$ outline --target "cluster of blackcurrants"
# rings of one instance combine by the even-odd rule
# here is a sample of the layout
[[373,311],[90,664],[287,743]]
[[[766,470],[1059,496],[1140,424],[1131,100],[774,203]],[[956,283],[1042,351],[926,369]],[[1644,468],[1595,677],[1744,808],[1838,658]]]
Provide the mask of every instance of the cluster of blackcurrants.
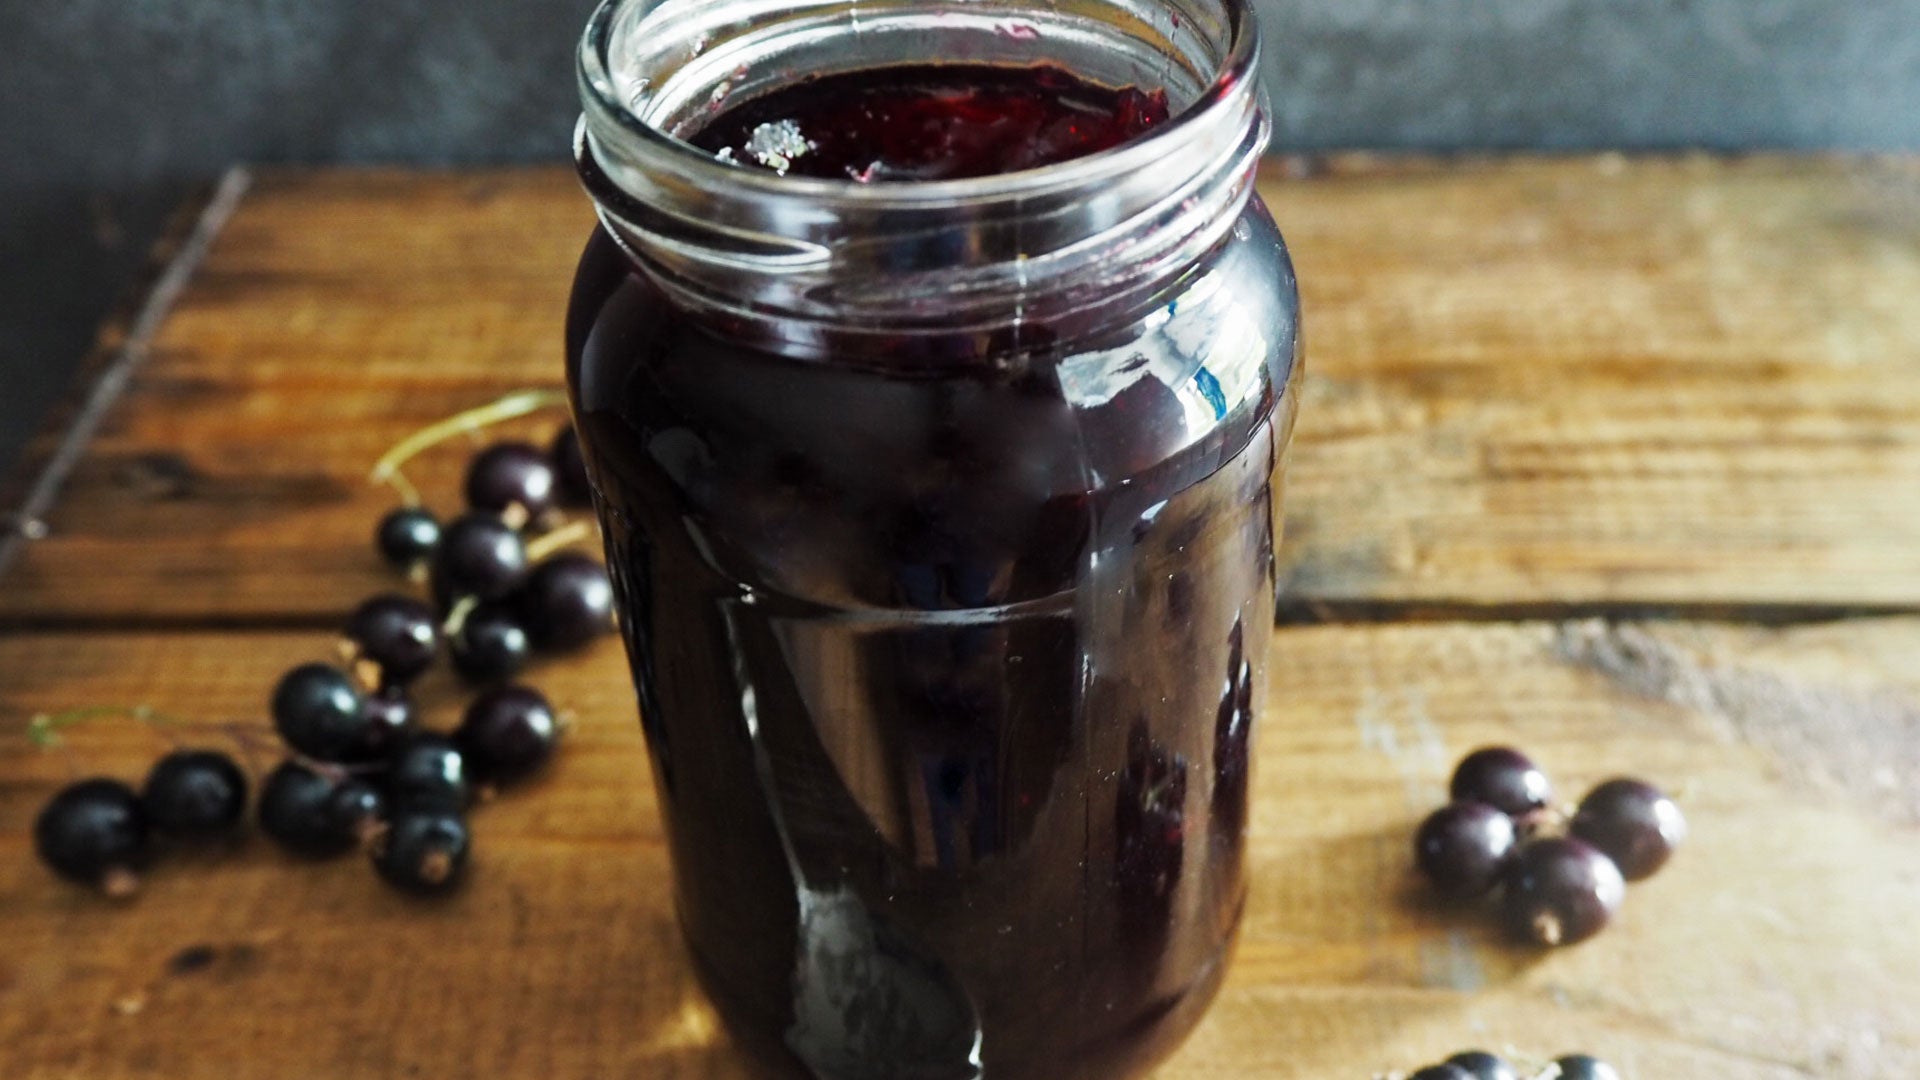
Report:
[[[523,779],[550,759],[562,726],[553,707],[539,691],[510,682],[534,653],[576,650],[613,628],[613,597],[605,567],[575,552],[543,553],[571,538],[556,528],[562,507],[584,504],[588,486],[577,440],[569,426],[546,452],[521,442],[496,443],[473,458],[465,480],[469,511],[445,526],[417,505],[395,510],[380,522],[376,543],[390,564],[430,581],[433,605],[402,594],[381,594],[363,602],[348,620],[341,645],[344,664],[309,663],[285,673],[270,696],[274,728],[291,752],[263,781],[256,810],[262,831],[289,851],[318,858],[365,847],[381,877],[402,888],[429,893],[449,890],[462,878],[470,843],[465,813],[478,792]],[[161,758],[138,793],[117,780],[92,778],[57,793],[35,822],[36,847],[43,861],[62,876],[122,896],[137,885],[137,870],[150,859],[153,834],[179,839],[227,836],[242,822],[248,799],[248,774],[226,753],[186,748]],[[479,689],[450,735],[423,729],[408,689],[438,659],[444,645],[455,671]]]
[[1456,1054],[1442,1063],[1423,1068],[1408,1076],[1405,1080],[1621,1080],[1619,1072],[1606,1063],[1585,1054],[1566,1055],[1525,1077],[1511,1064],[1498,1056],[1484,1051],[1474,1050]]
[[1461,761],[1451,780],[1451,803],[1427,817],[1415,837],[1416,864],[1443,896],[1455,899],[1478,898],[1499,890],[1504,922],[1517,938],[1552,947],[1586,940],[1604,928],[1623,903],[1626,882],[1645,879],[1659,870],[1686,836],[1686,822],[1674,802],[1654,786],[1633,778],[1612,779],[1591,790],[1571,814],[1551,807],[1552,787],[1545,773],[1518,750],[1500,747],[1477,750]]

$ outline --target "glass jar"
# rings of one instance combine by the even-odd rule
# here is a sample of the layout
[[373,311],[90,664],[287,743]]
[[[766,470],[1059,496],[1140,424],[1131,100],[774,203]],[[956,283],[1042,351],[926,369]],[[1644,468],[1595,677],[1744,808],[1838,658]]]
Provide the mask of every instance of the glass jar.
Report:
[[[701,979],[736,1037],[774,1074],[839,1079],[1133,1077],[1166,1055],[1196,1022],[1219,985],[1243,907],[1250,739],[1264,701],[1283,463],[1296,405],[1298,296],[1283,241],[1253,187],[1268,128],[1256,79],[1256,29],[1242,0],[612,0],[593,17],[579,57],[584,102],[576,160],[603,222],[585,248],[568,321],[569,384],[601,520],[674,867],[677,911]],[[1044,168],[970,180],[862,185],[731,166],[680,141],[729,104],[814,75],[929,61],[1059,66],[1101,85],[1165,88],[1176,116],[1131,144]]]

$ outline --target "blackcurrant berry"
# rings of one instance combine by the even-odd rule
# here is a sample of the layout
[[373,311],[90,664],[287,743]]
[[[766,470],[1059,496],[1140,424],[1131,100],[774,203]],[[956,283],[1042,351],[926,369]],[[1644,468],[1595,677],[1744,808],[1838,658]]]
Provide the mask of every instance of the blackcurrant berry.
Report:
[[558,432],[549,449],[549,457],[554,468],[557,498],[561,505],[574,508],[588,507],[591,502],[591,489],[578,432],[570,423]]
[[1472,1050],[1453,1055],[1447,1062],[1468,1074],[1472,1080],[1521,1080],[1515,1069],[1500,1057],[1484,1051]]
[[388,810],[388,803],[384,791],[367,779],[349,776],[339,781],[325,804],[326,814],[335,829],[349,832],[358,843],[367,841],[383,827]]
[[1553,1063],[1558,1069],[1557,1080],[1621,1080],[1620,1073],[1609,1064],[1585,1054],[1564,1055]]
[[474,457],[467,472],[465,489],[468,502],[473,509],[498,514],[515,511],[528,519],[537,518],[553,508],[556,496],[556,474],[548,457],[538,449],[525,443],[505,442],[490,446]]
[[430,894],[446,892],[458,884],[465,866],[469,847],[469,833],[465,820],[457,811],[443,807],[414,806],[398,811],[372,849],[372,859],[380,875],[391,884],[409,891]]
[[425,563],[431,557],[441,538],[441,528],[437,519],[428,511],[419,507],[403,507],[391,511],[381,519],[376,532],[376,546],[382,557],[397,569],[410,570]]
[[1460,800],[1430,814],[1417,832],[1415,843],[1416,864],[1444,897],[1465,898],[1480,896],[1492,890],[1515,850],[1516,834],[1512,818],[1483,803]]
[[449,608],[459,599],[469,596],[482,600],[503,600],[519,585],[526,573],[527,561],[526,547],[519,533],[496,517],[484,514],[468,514],[448,524],[433,560],[430,580],[435,599],[444,608]]
[[1677,805],[1654,786],[1635,779],[1620,778],[1599,785],[1583,799],[1571,823],[1570,831],[1611,857],[1627,881],[1643,880],[1658,871],[1687,836],[1687,825]]
[[1475,751],[1460,762],[1452,778],[1450,791],[1453,800],[1471,800],[1485,803],[1509,815],[1522,815],[1544,808],[1553,794],[1547,776],[1532,761],[1519,751],[1503,747],[1491,747]]
[[455,810],[464,809],[471,797],[471,780],[463,753],[451,739],[438,733],[422,732],[410,736],[401,743],[389,759],[386,777],[386,791],[392,806],[403,807],[430,805]]
[[367,742],[367,725],[362,692],[345,673],[324,664],[306,664],[287,673],[278,684],[271,699],[270,712],[278,732],[290,747],[311,757],[326,761],[351,760]]
[[247,776],[226,754],[204,750],[179,750],[162,757],[150,770],[141,793],[141,801],[150,822],[158,831],[183,836],[204,836],[225,832],[238,823],[244,814],[248,790]]
[[1521,848],[1504,875],[1503,907],[1508,926],[1516,937],[1552,947],[1580,942],[1601,931],[1619,909],[1624,897],[1624,881],[1610,858],[1583,841],[1571,837],[1534,840]]
[[138,798],[126,784],[110,779],[90,779],[75,783],[59,791],[37,816],[34,827],[35,846],[40,859],[58,875],[76,882],[96,886],[114,896],[129,895],[139,884],[135,873],[149,855],[149,832],[147,816]]
[[382,759],[389,755],[402,739],[414,730],[415,712],[412,702],[400,688],[389,688],[363,698],[364,736],[353,752],[352,761],[369,761]]
[[258,814],[262,830],[282,846],[298,854],[313,856],[337,855],[350,849],[376,831],[385,808],[384,794],[360,778],[327,776],[297,761],[284,762],[268,775],[260,794]]
[[388,594],[373,597],[362,603],[349,619],[344,633],[356,654],[379,665],[382,685],[397,686],[409,683],[429,668],[437,655],[439,635],[433,610],[426,604],[406,596]]
[[536,566],[515,597],[517,611],[534,645],[542,650],[557,651],[578,648],[611,630],[614,607],[612,587],[605,567],[595,559],[575,551],[554,555]]
[[514,685],[485,691],[472,700],[454,736],[475,776],[485,781],[504,783],[522,778],[536,770],[551,757],[559,730],[555,715],[545,696],[529,687]]
[[529,635],[513,612],[503,606],[483,603],[469,611],[451,637],[449,651],[455,669],[468,681],[481,684],[508,680],[526,666],[531,653]]
[[1471,1074],[1452,1064],[1443,1063],[1422,1068],[1409,1076],[1406,1080],[1474,1080]]

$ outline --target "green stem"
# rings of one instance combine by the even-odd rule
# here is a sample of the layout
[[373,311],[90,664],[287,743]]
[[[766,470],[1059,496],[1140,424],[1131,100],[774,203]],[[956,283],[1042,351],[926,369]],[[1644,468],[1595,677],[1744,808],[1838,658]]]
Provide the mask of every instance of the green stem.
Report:
[[419,503],[418,491],[398,472],[402,465],[428,448],[463,434],[470,434],[484,427],[545,409],[565,406],[567,398],[563,392],[555,390],[522,390],[507,395],[489,404],[459,413],[421,429],[401,441],[380,458],[368,476],[371,483],[387,483],[397,489],[410,506]]
[[577,520],[541,536],[526,544],[526,556],[531,564],[562,548],[585,540],[591,536],[591,524],[584,520]]
[[479,603],[479,598],[470,595],[460,597],[442,624],[442,634],[449,641],[460,636],[464,628],[465,623]]
[[124,717],[134,719],[151,726],[188,726],[192,722],[159,712],[147,706],[91,706],[35,715],[29,723],[28,737],[36,745],[44,748],[60,745],[59,731],[91,720],[110,717]]

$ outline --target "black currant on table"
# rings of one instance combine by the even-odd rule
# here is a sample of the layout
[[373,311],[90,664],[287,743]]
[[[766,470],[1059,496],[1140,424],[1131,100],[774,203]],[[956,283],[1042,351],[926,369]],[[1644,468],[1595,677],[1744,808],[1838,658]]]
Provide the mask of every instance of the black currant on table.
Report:
[[1459,801],[1437,810],[1424,821],[1415,836],[1415,863],[1439,893],[1450,898],[1463,899],[1485,895],[1497,885],[1516,848],[1517,836],[1512,818],[1498,810],[1481,802]]
[[466,477],[465,491],[469,505],[475,510],[497,514],[511,514],[523,521],[539,519],[555,507],[557,479],[550,457],[534,446],[519,442],[501,442],[486,448],[472,459]]
[[1471,1050],[1455,1054],[1447,1059],[1447,1063],[1463,1071],[1473,1080],[1522,1080],[1516,1070],[1505,1060],[1486,1051]]
[[416,715],[412,701],[401,688],[388,688],[363,697],[364,735],[353,751],[352,758],[356,762],[377,760],[386,757],[401,740],[416,729]]
[[[454,736],[420,731],[407,687],[431,668],[445,639],[456,668],[471,680],[500,684],[521,669],[532,651],[576,648],[612,630],[613,594],[605,567],[584,554],[543,555],[588,533],[582,521],[542,535],[530,547],[520,528],[558,524],[558,505],[585,506],[592,500],[580,441],[570,425],[545,450],[523,442],[496,443],[470,461],[465,489],[472,511],[443,525],[398,470],[420,450],[479,426],[559,403],[556,393],[529,390],[436,423],[398,444],[376,465],[372,479],[391,484],[408,504],[383,515],[373,537],[381,558],[411,574],[423,570],[435,604],[392,593],[371,597],[355,608],[344,629],[345,669],[316,662],[286,671],[272,690],[269,707],[275,729],[293,753],[262,781],[254,814],[273,841],[297,853],[328,856],[366,844],[385,879],[418,892],[443,891],[460,879],[470,846],[464,814],[478,780],[501,784],[527,776],[550,760],[561,727],[549,701],[529,687],[499,684],[472,700]],[[246,819],[249,776],[225,753],[195,748],[168,753],[153,765],[140,791],[114,780],[87,780],[60,791],[35,820],[35,848],[56,874],[116,892],[132,889],[155,834],[182,838],[223,834]],[[47,719],[45,732],[76,719],[122,710],[90,709]]]
[[[1650,876],[1663,866],[1686,837],[1686,823],[1676,805],[1656,787],[1634,778],[1614,778],[1593,789],[1572,814],[1551,805],[1552,788],[1544,772],[1524,753],[1509,747],[1483,747],[1461,760],[1450,781],[1454,802],[1429,816],[1415,833],[1415,862],[1443,896],[1459,899],[1500,891],[1498,909],[1514,937],[1537,944],[1555,946],[1584,941],[1607,926],[1623,902],[1626,883]],[[1499,1080],[1512,1076],[1511,1069],[1489,1073]],[[1498,1059],[1486,1054],[1485,1069],[1494,1069]]]
[[40,859],[62,878],[98,888],[112,896],[129,896],[138,886],[137,872],[150,855],[150,832],[147,813],[131,787],[114,779],[96,778],[77,782],[59,791],[37,816],[34,826],[35,849]]
[[1545,773],[1524,754],[1508,747],[1488,747],[1473,752],[1461,761],[1452,777],[1450,791],[1452,799],[1482,802],[1510,815],[1525,815],[1546,808],[1552,796],[1552,787]]
[[555,473],[557,498],[560,505],[572,508],[584,508],[591,505],[591,488],[578,433],[572,425],[568,423],[557,433],[548,451]]
[[394,594],[383,594],[368,599],[357,607],[347,622],[345,635],[353,655],[378,665],[381,684],[388,686],[401,686],[411,682],[431,666],[439,651],[440,637],[434,611],[429,605],[410,597]]
[[559,732],[559,722],[548,700],[537,691],[524,686],[510,685],[482,692],[469,705],[453,738],[465,755],[467,765],[478,779],[491,783],[509,783],[535,772],[551,758]]
[[1557,1059],[1553,1065],[1559,1069],[1555,1080],[1621,1080],[1621,1074],[1609,1064],[1586,1054],[1570,1054]]
[[383,829],[390,805],[383,789],[367,777],[350,775],[337,780],[332,792],[323,803],[324,815],[334,833],[351,834],[355,843],[365,844]]
[[456,671],[470,682],[483,684],[509,680],[525,667],[531,657],[531,638],[515,612],[504,605],[482,603],[474,606],[457,619],[457,628],[452,632],[449,643],[449,654]]
[[337,855],[351,849],[378,830],[387,805],[383,792],[363,778],[346,774],[327,774],[298,761],[286,761],[273,770],[262,785],[257,812],[262,831],[282,846],[295,853],[310,856]]
[[362,691],[346,673],[327,665],[315,663],[299,666],[282,677],[271,698],[270,712],[277,731],[288,745],[303,754],[324,761],[351,760],[368,742],[368,723]]
[[441,525],[433,514],[420,506],[399,507],[383,516],[377,527],[375,540],[377,549],[385,561],[399,570],[410,571],[426,564],[439,544],[441,536]]
[[519,586],[527,571],[528,555],[521,534],[497,517],[482,513],[471,513],[454,520],[446,528],[431,564],[430,583],[435,600],[447,610],[465,596],[484,601],[505,599]]
[[1569,945],[1586,940],[1604,928],[1623,903],[1625,883],[1618,869],[1606,855],[1577,837],[1554,837],[1536,840],[1521,847],[1504,874],[1502,904],[1509,930],[1518,938],[1547,946]]
[[535,647],[547,651],[572,650],[583,646],[613,629],[614,598],[606,567],[596,560],[578,552],[564,552],[549,557],[534,568],[515,597],[516,609]]
[[431,805],[456,810],[464,809],[472,798],[472,778],[463,752],[452,739],[439,733],[418,732],[403,740],[389,759],[385,779],[386,794],[392,805],[399,807]]
[[456,886],[463,875],[470,845],[470,836],[465,820],[457,810],[438,805],[411,805],[394,813],[387,829],[372,844],[371,857],[380,876],[393,885],[409,891],[426,894],[444,893]]
[[1644,880],[1662,868],[1687,835],[1687,824],[1677,805],[1655,786],[1636,779],[1620,778],[1602,783],[1583,799],[1570,825],[1570,831],[1612,858],[1626,881]]
[[1451,1064],[1442,1063],[1425,1067],[1408,1076],[1406,1080],[1474,1080],[1471,1074]]
[[141,790],[141,803],[152,826],[162,833],[183,837],[202,837],[227,833],[243,819],[249,786],[245,772],[229,756],[215,751],[186,749],[166,754],[152,767]]

